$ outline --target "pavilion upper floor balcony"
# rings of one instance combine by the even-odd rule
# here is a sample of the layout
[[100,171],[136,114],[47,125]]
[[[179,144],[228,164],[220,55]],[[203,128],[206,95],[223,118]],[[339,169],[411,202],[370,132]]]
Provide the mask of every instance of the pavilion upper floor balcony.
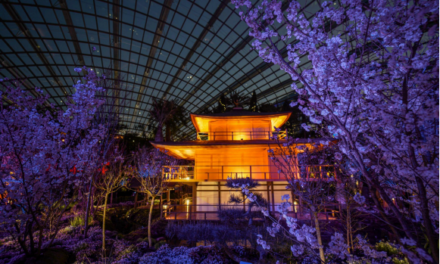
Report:
[[222,166],[165,166],[162,171],[163,176],[170,181],[221,181],[226,180],[229,178],[235,179],[242,178],[249,178],[258,181],[284,181],[294,179],[316,180],[321,179],[337,178],[337,171],[335,166],[331,165],[300,165],[294,168],[281,170],[278,166],[262,165],[224,165]]
[[216,131],[212,132],[197,132],[197,139],[203,141],[218,141],[225,140],[229,141],[250,140],[273,140],[277,139],[282,140],[286,139],[286,135],[287,135],[286,131]]

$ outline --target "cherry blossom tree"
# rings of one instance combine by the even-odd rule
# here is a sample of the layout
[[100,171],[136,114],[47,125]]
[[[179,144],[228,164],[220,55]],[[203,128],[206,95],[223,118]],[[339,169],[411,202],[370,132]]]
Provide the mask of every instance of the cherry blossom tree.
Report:
[[[439,188],[438,165],[438,89],[439,85],[438,66],[438,19],[439,15],[438,2],[426,0],[413,2],[369,0],[344,0],[340,2],[323,2],[314,17],[308,20],[301,11],[301,4],[291,0],[286,10],[282,10],[282,2],[265,0],[255,7],[249,0],[232,0],[236,7],[241,9],[240,15],[250,28],[250,36],[255,38],[252,46],[266,62],[279,65],[280,69],[288,73],[293,80],[292,89],[301,94],[298,102],[292,102],[292,106],[299,104],[299,108],[314,124],[323,124],[323,133],[338,139],[339,157],[344,156],[350,160],[350,173],[359,172],[370,188],[377,190],[398,221],[406,236],[422,245],[422,234],[412,231],[411,222],[420,222],[428,241],[432,256],[438,264],[438,248],[436,244],[438,229],[438,192]],[[400,199],[414,210],[411,217],[393,202],[393,198],[403,197],[400,193],[412,195],[411,199]],[[299,66],[304,55],[311,63],[311,67],[306,69]],[[285,58],[281,51],[284,47],[288,53]]]
[[103,89],[86,77],[83,81],[79,80],[73,87],[75,91],[66,103],[66,109],[57,109],[52,105],[48,108],[46,103],[48,98],[40,89],[36,88],[33,96],[28,92],[20,88],[20,81],[14,81],[7,83],[2,83],[3,89],[0,94],[3,98],[7,98],[10,104],[1,106],[0,111],[0,193],[8,195],[2,197],[0,205],[0,216],[1,228],[12,236],[22,248],[26,255],[39,255],[44,244],[49,246],[58,232],[60,220],[67,209],[69,204],[76,201],[75,190],[82,184],[81,179],[83,174],[95,169],[93,158],[97,144],[107,129],[103,126],[91,129],[91,121],[97,108],[101,105],[102,101],[96,98],[95,94]]
[[95,170],[90,170],[88,174],[83,174],[83,180],[84,184],[80,186],[79,193],[80,196],[87,196],[82,198],[82,203],[85,209],[84,220],[85,225],[84,230],[84,236],[87,237],[88,231],[88,223],[89,215],[93,208],[93,195],[94,191],[93,184],[95,178],[102,174],[104,168],[104,164],[108,163],[111,156],[110,153],[119,142],[118,138],[120,138],[118,135],[121,129],[119,114],[123,110],[126,105],[127,100],[119,91],[124,88],[121,85],[121,81],[124,77],[120,75],[115,79],[110,79],[105,76],[112,76],[113,74],[111,70],[106,70],[99,78],[94,71],[88,71],[85,67],[77,69],[81,73],[85,73],[85,78],[89,79],[95,82],[99,87],[103,87],[104,89],[98,92],[96,96],[104,101],[104,102],[95,112],[91,125],[92,128],[98,128],[104,126],[106,130],[104,135],[98,143],[97,149],[94,153],[93,159],[98,168]]
[[165,154],[158,149],[150,149],[143,147],[136,152],[134,158],[135,170],[132,175],[135,185],[137,185],[136,191],[144,194],[147,196],[147,200],[151,197],[149,212],[148,227],[148,236],[149,246],[152,247],[151,232],[151,223],[154,204],[156,197],[161,197],[166,189],[167,185],[167,177],[162,173],[164,166],[172,166],[177,164],[176,159]]
[[311,218],[314,222],[316,233],[317,244],[321,261],[325,262],[324,250],[321,233],[322,233],[321,226],[319,222],[319,214],[327,207],[335,205],[333,201],[335,195],[334,191],[336,183],[335,167],[328,164],[332,161],[324,146],[329,144],[332,140],[324,139],[306,144],[300,139],[288,138],[288,141],[282,142],[278,140],[278,148],[274,150],[269,148],[269,156],[273,163],[278,169],[280,174],[284,175],[289,184],[288,187],[293,195],[292,199],[298,198],[301,207],[303,206],[308,209]]
[[116,146],[110,153],[111,158],[103,170],[101,175],[93,182],[97,190],[99,190],[104,197],[103,215],[102,234],[102,249],[105,253],[105,227],[107,206],[108,198],[110,194],[117,191],[124,186],[123,181],[131,172],[125,164],[125,160],[123,155],[123,151]]

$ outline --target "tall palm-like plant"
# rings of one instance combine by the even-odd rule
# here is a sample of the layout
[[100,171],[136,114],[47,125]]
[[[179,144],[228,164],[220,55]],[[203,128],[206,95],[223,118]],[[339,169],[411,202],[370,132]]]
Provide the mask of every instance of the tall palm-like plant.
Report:
[[174,108],[174,112],[173,113],[168,119],[165,123],[166,128],[165,135],[165,140],[167,141],[171,141],[171,137],[176,134],[179,129],[181,126],[185,126],[187,122],[187,114],[186,109],[182,106],[176,104]]
[[163,134],[163,126],[172,116],[177,110],[177,105],[174,101],[164,100],[157,100],[153,99],[152,109],[149,111],[151,116],[155,119],[158,124],[157,125],[157,130],[156,134],[155,139],[156,142],[160,142],[164,141]]

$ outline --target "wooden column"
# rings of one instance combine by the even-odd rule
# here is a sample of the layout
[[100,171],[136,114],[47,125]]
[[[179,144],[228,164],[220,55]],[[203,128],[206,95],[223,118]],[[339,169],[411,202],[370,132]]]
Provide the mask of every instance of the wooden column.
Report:
[[192,195],[192,201],[193,199],[192,206],[190,206],[194,208],[194,212],[198,211],[196,210],[197,208],[196,209],[197,203],[197,182],[195,182],[194,184],[193,182]]
[[170,201],[170,191],[168,188],[167,194],[167,198],[165,199],[167,199],[167,203],[171,202]]
[[267,188],[267,208],[269,212],[270,210],[270,196],[269,185],[269,181],[266,182]]
[[218,182],[218,210],[221,210],[221,184],[222,183]]
[[294,206],[295,200],[295,196],[293,190],[294,189],[291,189],[292,203],[292,210],[295,214],[295,204]]
[[272,199],[272,210],[275,211],[275,204],[274,200],[275,202],[274,195],[274,184],[275,183],[271,182]]

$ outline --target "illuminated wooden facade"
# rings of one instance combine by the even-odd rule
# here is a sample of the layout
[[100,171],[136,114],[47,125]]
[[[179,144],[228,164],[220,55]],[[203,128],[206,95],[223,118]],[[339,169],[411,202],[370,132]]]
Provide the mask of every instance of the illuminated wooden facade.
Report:
[[[151,142],[155,147],[178,159],[195,160],[195,166],[181,166],[171,169],[165,168],[163,172],[172,182],[182,182],[194,186],[193,199],[193,205],[197,205],[197,211],[211,211],[219,209],[222,205],[226,206],[230,194],[235,192],[228,189],[224,184],[228,177],[235,178],[251,178],[260,182],[259,192],[263,190],[262,195],[271,202],[272,206],[280,202],[281,195],[288,193],[285,189],[287,183],[284,175],[281,175],[270,159],[268,153],[269,148],[276,150],[285,139],[286,135],[285,131],[277,131],[275,127],[281,127],[290,117],[291,112],[271,113],[260,113],[236,110],[231,112],[208,115],[201,115],[191,114],[191,119],[197,133],[197,140],[188,142]],[[313,146],[306,140],[301,140],[301,144]]]

